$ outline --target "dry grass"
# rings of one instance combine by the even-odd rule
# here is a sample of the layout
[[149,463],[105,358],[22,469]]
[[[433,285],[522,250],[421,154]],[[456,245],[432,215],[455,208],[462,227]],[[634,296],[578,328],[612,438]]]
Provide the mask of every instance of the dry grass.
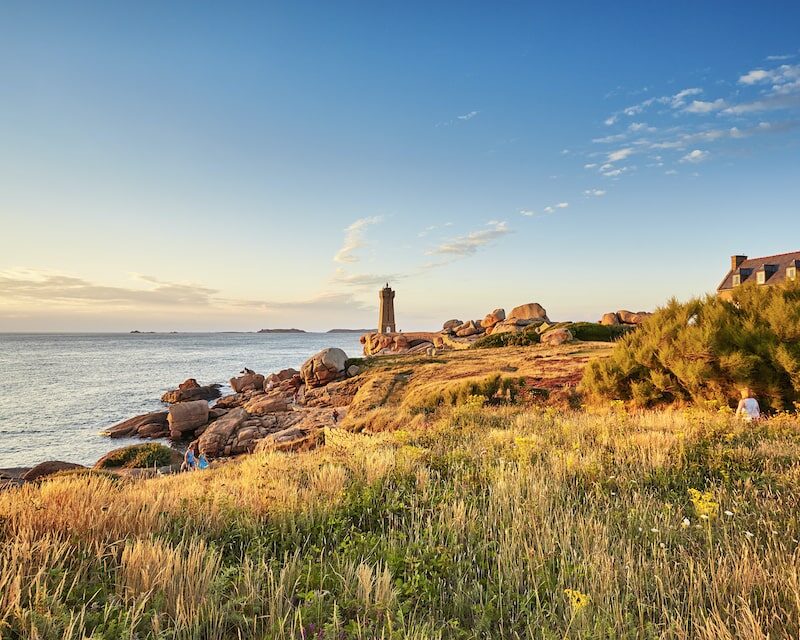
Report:
[[346,430],[376,432],[401,428],[419,428],[427,421],[419,414],[421,410],[469,385],[482,385],[487,380],[498,376],[506,380],[521,378],[530,386],[547,390],[561,396],[578,385],[586,365],[590,359],[605,357],[611,353],[612,347],[609,343],[585,342],[553,347],[542,346],[444,352],[434,357],[420,356],[383,357],[372,359],[365,375],[366,381],[359,389],[341,426]]
[[[800,622],[800,430],[796,416],[780,416],[756,427],[735,422],[728,415],[691,412],[624,414],[461,406],[428,419],[427,427],[372,435],[329,431],[324,449],[303,455],[257,455],[204,473],[122,482],[100,477],[66,477],[0,494],[0,634],[6,638],[605,638],[734,639],[799,637]],[[708,492],[707,521],[693,502],[689,489]],[[565,589],[586,595],[588,604],[576,606]]]

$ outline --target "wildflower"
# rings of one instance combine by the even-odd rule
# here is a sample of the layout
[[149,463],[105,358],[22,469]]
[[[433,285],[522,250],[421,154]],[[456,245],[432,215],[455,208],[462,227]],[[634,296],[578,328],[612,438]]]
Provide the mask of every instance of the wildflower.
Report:
[[659,529],[657,528],[652,528],[649,530],[653,533],[659,533]]
[[748,531],[743,532],[748,539],[752,539],[754,536],[753,532]]
[[703,520],[709,520],[717,516],[719,507],[718,503],[714,499],[713,491],[700,491],[691,487],[688,492],[696,514]]
[[685,517],[681,523],[681,527],[684,528],[688,528],[690,525],[690,519]]
[[666,547],[665,543],[661,542],[663,543],[660,543],[659,545],[661,549],[665,549]]
[[725,510],[724,513],[727,516],[732,517],[734,515],[733,512],[729,511],[730,510]]
[[590,596],[579,591],[571,589],[565,589],[564,592],[569,599],[571,607],[574,613],[577,613],[590,604],[591,600]]

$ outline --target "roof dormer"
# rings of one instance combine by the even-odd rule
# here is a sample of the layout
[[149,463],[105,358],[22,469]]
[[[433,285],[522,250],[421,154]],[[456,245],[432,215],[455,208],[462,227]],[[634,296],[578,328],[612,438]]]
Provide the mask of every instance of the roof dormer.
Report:
[[770,278],[777,272],[778,266],[774,264],[763,264],[756,272],[756,280],[757,284],[762,285],[767,283]]

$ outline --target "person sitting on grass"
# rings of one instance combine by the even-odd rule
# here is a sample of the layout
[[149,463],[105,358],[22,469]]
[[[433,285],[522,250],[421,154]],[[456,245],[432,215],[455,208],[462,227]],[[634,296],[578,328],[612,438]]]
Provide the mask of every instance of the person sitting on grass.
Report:
[[197,464],[197,460],[194,449],[190,445],[187,449],[185,453],[183,462],[181,466],[181,472],[192,471],[196,469]]
[[201,451],[197,459],[197,464],[196,468],[199,470],[204,470],[208,468],[210,464],[208,460],[204,451]]
[[741,418],[747,422],[758,421],[761,417],[761,413],[759,403],[751,394],[749,388],[741,388],[741,399],[739,402],[736,412],[736,416]]

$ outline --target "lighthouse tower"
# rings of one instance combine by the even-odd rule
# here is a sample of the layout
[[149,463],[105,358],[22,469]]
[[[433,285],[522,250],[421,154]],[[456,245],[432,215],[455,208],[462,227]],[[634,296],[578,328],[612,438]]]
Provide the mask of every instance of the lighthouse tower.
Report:
[[379,291],[379,298],[380,299],[378,333],[396,333],[396,328],[394,308],[394,302],[395,292],[391,289],[387,283],[385,287]]

